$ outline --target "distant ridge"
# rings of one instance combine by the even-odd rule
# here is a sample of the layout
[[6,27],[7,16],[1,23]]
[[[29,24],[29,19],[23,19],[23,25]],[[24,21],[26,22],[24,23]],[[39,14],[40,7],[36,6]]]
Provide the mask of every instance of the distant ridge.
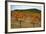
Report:
[[41,13],[41,10],[35,9],[27,9],[25,10],[11,10],[14,11],[27,11],[30,12],[28,11],[32,12],[36,12]]

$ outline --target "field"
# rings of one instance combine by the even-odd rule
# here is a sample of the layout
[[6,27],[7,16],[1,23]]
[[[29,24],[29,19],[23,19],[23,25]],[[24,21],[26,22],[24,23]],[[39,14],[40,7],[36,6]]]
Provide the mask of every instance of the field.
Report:
[[11,13],[11,28],[30,28],[41,27],[41,11],[37,9],[29,9],[25,10],[12,10]]

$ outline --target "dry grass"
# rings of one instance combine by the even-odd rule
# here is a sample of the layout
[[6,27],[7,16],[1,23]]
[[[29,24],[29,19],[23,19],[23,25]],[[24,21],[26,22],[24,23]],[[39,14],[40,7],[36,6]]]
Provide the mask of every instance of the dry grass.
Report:
[[11,28],[29,28],[36,27],[40,27],[41,25],[41,14],[39,13],[33,13],[35,12],[27,13],[29,12],[26,13],[14,11],[14,12],[11,13]]

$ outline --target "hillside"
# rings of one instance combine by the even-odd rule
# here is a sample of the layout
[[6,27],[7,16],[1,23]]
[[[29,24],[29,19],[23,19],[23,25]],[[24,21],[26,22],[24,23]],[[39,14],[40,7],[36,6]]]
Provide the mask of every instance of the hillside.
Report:
[[11,28],[27,28],[40,27],[41,25],[41,11],[37,9],[27,9],[25,10],[12,10],[11,13]]
[[41,11],[37,9],[28,9],[24,10],[20,9],[22,10],[11,10],[13,11],[17,11],[22,12],[20,11],[25,12],[25,11],[28,12],[26,11],[30,12],[34,12],[41,13]]

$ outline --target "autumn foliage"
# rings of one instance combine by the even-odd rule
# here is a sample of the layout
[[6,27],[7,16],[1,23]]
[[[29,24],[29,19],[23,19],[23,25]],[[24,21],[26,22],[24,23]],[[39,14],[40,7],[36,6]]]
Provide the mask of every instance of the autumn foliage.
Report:
[[[33,25],[36,24],[37,27],[37,24],[39,24],[38,27],[41,24],[41,13],[34,13],[34,12],[29,13],[27,12],[27,13],[23,13],[23,12],[17,12],[17,11],[13,11],[13,12],[11,12],[11,21],[12,21],[12,23],[16,23],[15,21],[23,21],[23,23],[28,23],[28,25],[22,27],[29,27],[28,25],[32,25],[33,24]],[[30,26],[30,27],[33,27],[33,26]],[[21,23],[22,23],[22,22]]]

